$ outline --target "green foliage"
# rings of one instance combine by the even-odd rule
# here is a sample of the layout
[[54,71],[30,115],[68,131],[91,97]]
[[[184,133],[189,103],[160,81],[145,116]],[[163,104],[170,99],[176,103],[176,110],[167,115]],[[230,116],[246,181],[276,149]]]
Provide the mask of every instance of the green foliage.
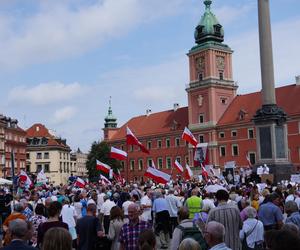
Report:
[[88,158],[86,163],[86,167],[88,171],[89,180],[92,181],[97,181],[99,177],[100,173],[103,174],[100,170],[96,170],[96,160],[98,160],[112,167],[112,169],[117,170],[115,169],[120,169],[121,165],[120,162],[114,159],[110,158],[109,153],[110,155],[110,146],[105,141],[97,142],[96,141],[92,143],[90,153],[89,151]]

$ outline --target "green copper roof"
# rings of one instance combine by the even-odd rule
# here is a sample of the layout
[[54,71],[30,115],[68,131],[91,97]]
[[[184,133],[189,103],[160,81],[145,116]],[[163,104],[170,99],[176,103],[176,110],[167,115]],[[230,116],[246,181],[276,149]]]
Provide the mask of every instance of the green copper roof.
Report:
[[204,3],[206,7],[205,13],[203,15],[195,30],[195,35],[194,33],[195,39],[196,44],[200,44],[204,42],[211,41],[223,42],[224,38],[224,31],[222,26],[219,22],[216,17],[211,11],[211,7],[212,1],[210,0],[205,0]]
[[111,96],[109,102],[108,114],[105,118],[105,125],[104,123],[105,128],[116,128],[117,126],[117,118],[112,114],[111,101]]

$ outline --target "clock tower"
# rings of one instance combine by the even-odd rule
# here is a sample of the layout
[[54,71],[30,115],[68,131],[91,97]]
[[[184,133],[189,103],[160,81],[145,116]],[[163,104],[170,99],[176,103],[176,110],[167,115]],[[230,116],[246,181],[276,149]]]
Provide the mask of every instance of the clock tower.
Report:
[[[223,43],[224,39],[224,31],[222,26],[218,21],[216,17],[211,10],[212,0],[204,0],[205,11],[200,21],[196,27],[194,36],[196,45],[188,52],[189,62],[189,71],[190,81],[186,89],[188,95],[189,119],[189,127],[195,135],[204,134],[203,138],[205,142],[209,142],[210,149],[217,142],[215,127],[218,121],[236,95],[237,85],[233,80],[232,71],[232,54],[233,52],[229,46]],[[214,158],[218,158],[210,155],[210,162]]]

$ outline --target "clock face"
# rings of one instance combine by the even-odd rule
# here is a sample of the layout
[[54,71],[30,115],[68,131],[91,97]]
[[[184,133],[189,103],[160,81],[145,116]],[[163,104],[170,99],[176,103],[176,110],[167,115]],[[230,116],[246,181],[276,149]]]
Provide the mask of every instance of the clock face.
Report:
[[196,58],[196,69],[199,71],[203,71],[205,67],[205,64],[204,57],[200,57]]
[[225,66],[225,58],[221,56],[217,56],[216,59],[217,68],[220,70],[224,70]]

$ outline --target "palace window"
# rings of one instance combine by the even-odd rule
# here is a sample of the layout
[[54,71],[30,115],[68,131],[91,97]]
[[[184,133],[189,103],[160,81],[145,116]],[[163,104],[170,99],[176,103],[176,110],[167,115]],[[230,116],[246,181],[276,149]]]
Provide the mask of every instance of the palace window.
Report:
[[44,152],[44,159],[49,159],[49,152]]
[[219,78],[220,80],[224,80],[224,75],[223,71],[219,71]]
[[135,160],[134,162],[134,160],[130,160],[130,171],[134,171]]
[[256,154],[254,152],[250,152],[249,155],[250,162],[253,166],[256,162]]
[[232,130],[231,132],[231,136],[234,137],[238,136],[237,135],[237,131],[236,130]]
[[148,141],[147,144],[148,149],[150,150],[151,149],[151,145],[152,145],[151,141]]
[[204,135],[199,135],[199,143],[204,143]]
[[180,138],[175,138],[175,143],[176,147],[179,147],[180,145]]
[[219,138],[225,138],[225,133],[223,132],[219,132]]
[[170,139],[168,139],[170,138],[166,139],[166,147],[169,148],[170,148]]
[[171,157],[166,157],[166,167],[167,169],[171,169]]
[[161,158],[157,158],[157,167],[158,169],[162,169],[163,167],[163,159],[160,157]]
[[232,156],[238,156],[239,154],[238,145],[234,144],[233,146],[232,144]]
[[139,171],[143,170],[143,159],[139,159],[138,162],[138,170],[141,170]]
[[147,165],[148,167],[152,167],[153,166],[152,162],[152,158],[148,158],[147,161]]
[[162,141],[160,140],[157,141],[157,146],[158,148],[162,148]]
[[226,146],[220,146],[219,149],[220,153],[220,157],[222,157],[226,156]]
[[200,114],[199,117],[199,123],[202,124],[204,123],[204,114]]
[[248,129],[248,139],[253,139],[254,137],[254,129]]
[[49,166],[49,164],[45,164],[44,167],[44,172],[46,173],[50,171]]

